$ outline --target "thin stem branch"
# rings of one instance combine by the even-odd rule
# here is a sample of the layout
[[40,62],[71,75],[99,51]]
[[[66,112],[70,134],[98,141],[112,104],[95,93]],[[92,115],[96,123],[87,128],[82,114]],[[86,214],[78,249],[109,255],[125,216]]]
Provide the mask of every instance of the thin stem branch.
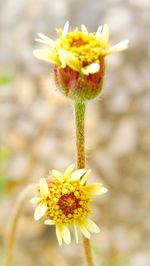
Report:
[[[76,151],[77,161],[77,166],[80,170],[80,168],[85,168],[85,103],[83,102],[75,102],[75,116],[76,134],[76,147],[77,153]],[[82,237],[83,241],[83,245],[86,259],[87,263],[87,266],[94,266],[93,262],[92,253],[91,249],[90,240],[86,238],[84,236]]]
[[5,266],[12,266],[13,260],[13,252],[15,240],[17,229],[18,222],[21,215],[21,214],[27,195],[38,185],[34,184],[30,184],[32,185],[27,186],[21,193],[18,198],[14,207],[11,219],[9,223],[8,233],[6,241],[6,253]]
[[90,242],[90,240],[86,238],[83,236],[82,235],[83,244],[85,255],[87,261],[87,265],[90,266],[94,266],[92,252]]

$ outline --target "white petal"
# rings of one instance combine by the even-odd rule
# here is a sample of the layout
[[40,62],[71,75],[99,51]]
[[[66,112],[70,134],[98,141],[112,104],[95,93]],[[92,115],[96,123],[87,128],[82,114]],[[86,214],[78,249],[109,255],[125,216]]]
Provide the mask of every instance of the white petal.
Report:
[[86,26],[82,24],[81,26],[81,30],[84,34],[88,34],[88,31],[86,27],[84,27]]
[[88,230],[93,233],[99,233],[100,232],[100,228],[90,219],[89,218],[85,218],[84,221],[84,225],[87,229]]
[[79,71],[80,69],[79,63],[77,58],[76,58],[72,52],[66,50],[61,48],[57,48],[58,54],[59,54],[59,58],[60,60],[62,65],[60,66],[63,68],[67,67],[65,66],[67,65],[72,69],[76,71]]
[[64,176],[70,175],[73,171],[75,167],[75,164],[70,165],[66,170],[65,169]]
[[[66,67],[66,51],[64,49],[60,48],[58,49],[57,49],[59,56],[59,58],[61,62],[61,67],[64,68]],[[67,51],[67,53],[68,53],[68,52]]]
[[111,47],[110,49],[106,50],[106,54],[109,54],[119,52],[127,49],[128,48],[129,40],[125,40]]
[[47,183],[45,178],[41,178],[40,181],[40,191],[42,198],[45,198],[49,196],[49,191]]
[[60,181],[62,181],[63,175],[61,174],[62,173],[57,170],[52,170],[52,176],[54,177]]
[[66,244],[70,244],[71,240],[71,237],[70,232],[67,226],[66,225],[62,225],[62,237],[63,239]]
[[77,170],[74,172],[73,173],[71,176],[71,178],[74,182],[75,181],[79,179],[86,173],[86,169],[80,169],[78,170]]
[[87,171],[81,179],[80,184],[83,185],[86,183],[88,177],[91,172],[90,168],[88,171],[87,169]]
[[54,57],[54,55],[50,50],[46,50],[47,49],[43,50],[34,50],[33,53],[36,58],[49,62],[53,63],[54,64],[59,65],[60,63],[58,57],[57,59],[55,55]]
[[97,195],[103,194],[107,192],[108,191],[107,188],[103,187],[103,185],[99,183],[93,183],[95,184],[86,185],[85,188],[87,193],[92,196]]
[[81,69],[82,73],[86,75],[93,74],[99,71],[100,67],[101,66],[97,63],[93,63]]
[[56,234],[59,245],[62,245],[62,234],[61,225],[60,224],[56,224]]
[[102,25],[100,25],[97,30],[97,33],[96,31],[95,37],[99,38],[101,34],[102,28],[103,28]]
[[40,33],[38,33],[38,35],[40,38],[41,39],[37,38],[35,40],[41,43],[43,43],[51,46],[52,47],[56,46],[55,45],[55,41],[54,41],[45,35]]
[[74,224],[74,229],[76,242],[78,245],[78,233],[76,224]]
[[62,31],[62,36],[63,38],[67,35],[69,27],[69,21],[67,21],[64,26],[63,33]]
[[107,45],[109,38],[109,28],[107,24],[106,23],[103,27],[101,34],[101,37]]
[[30,202],[30,203],[35,204],[39,203],[40,202],[42,198],[40,197],[35,197],[31,199]]
[[55,221],[49,219],[43,222],[45,223],[43,224],[48,225],[54,225],[55,223]]
[[79,225],[80,229],[82,233],[86,238],[90,239],[90,234],[86,228],[82,225]]
[[45,213],[47,209],[47,205],[44,203],[40,203],[35,210],[34,216],[35,220],[39,220],[42,216],[44,216]]

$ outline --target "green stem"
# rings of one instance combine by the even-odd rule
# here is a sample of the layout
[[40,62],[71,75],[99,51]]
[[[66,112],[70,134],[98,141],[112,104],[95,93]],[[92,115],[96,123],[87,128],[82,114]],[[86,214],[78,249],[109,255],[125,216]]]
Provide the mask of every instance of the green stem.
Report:
[[76,145],[77,153],[76,151],[77,161],[77,167],[80,168],[85,168],[85,134],[84,129],[85,111],[85,103],[83,102],[75,102],[75,116],[76,134]]
[[[85,168],[85,103],[83,102],[75,102],[74,106],[75,110],[75,117],[76,135],[76,149],[77,163],[77,167],[78,169],[83,168]],[[91,249],[90,240],[86,238],[84,236],[82,237],[83,241],[83,245],[86,259],[87,263],[87,266],[94,266],[93,262],[92,253]]]

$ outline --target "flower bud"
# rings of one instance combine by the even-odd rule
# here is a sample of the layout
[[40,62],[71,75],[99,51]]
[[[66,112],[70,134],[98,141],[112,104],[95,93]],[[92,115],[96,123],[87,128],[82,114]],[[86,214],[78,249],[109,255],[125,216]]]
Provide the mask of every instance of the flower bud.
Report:
[[99,71],[95,73],[87,75],[85,75],[74,70],[67,66],[64,68],[60,68],[57,66],[54,67],[54,76],[56,85],[58,86],[61,92],[73,100],[79,100],[83,101],[93,99],[98,95],[99,95],[102,89],[105,71],[105,63],[103,57],[100,61],[99,67]]

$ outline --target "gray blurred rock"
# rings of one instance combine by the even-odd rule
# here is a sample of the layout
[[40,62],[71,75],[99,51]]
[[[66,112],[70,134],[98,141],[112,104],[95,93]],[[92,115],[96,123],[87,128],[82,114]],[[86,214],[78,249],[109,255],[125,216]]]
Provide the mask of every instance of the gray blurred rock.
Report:
[[133,254],[135,255],[131,257],[131,262],[133,266],[144,266],[142,265],[146,266],[149,266],[150,262],[150,256],[149,251],[144,251],[146,252],[138,251],[140,252]]
[[15,155],[12,159],[8,165],[7,175],[13,180],[20,179],[21,179],[28,166],[29,162],[29,159],[26,154],[19,153]]
[[124,120],[123,118],[116,129],[115,129],[109,145],[110,152],[115,156],[119,156],[127,154],[132,152],[135,150],[138,140],[138,129],[134,119],[128,118],[124,118]]

